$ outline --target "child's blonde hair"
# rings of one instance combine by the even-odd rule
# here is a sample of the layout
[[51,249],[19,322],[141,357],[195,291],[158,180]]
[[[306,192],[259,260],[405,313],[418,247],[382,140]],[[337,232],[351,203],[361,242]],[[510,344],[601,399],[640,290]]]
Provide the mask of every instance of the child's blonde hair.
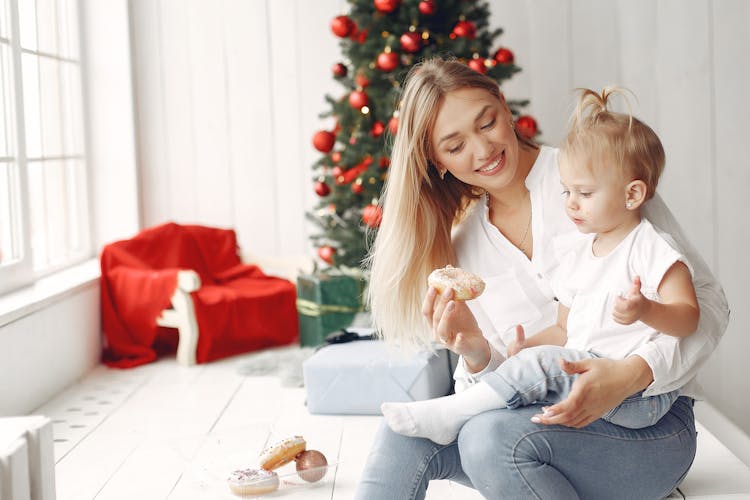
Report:
[[385,339],[407,346],[430,345],[430,330],[421,313],[422,301],[427,289],[427,277],[433,269],[456,263],[451,238],[452,225],[460,218],[471,201],[480,197],[483,191],[459,180],[448,172],[442,180],[433,159],[432,134],[440,106],[446,94],[464,88],[484,89],[501,102],[505,102],[497,82],[458,61],[435,58],[416,64],[407,75],[401,96],[398,130],[393,146],[388,176],[381,198],[383,206],[383,217],[366,263],[370,270],[367,298],[375,327]]
[[651,128],[630,113],[622,113],[611,111],[607,108],[615,94],[621,96],[630,110],[630,105],[624,90],[617,87],[605,87],[600,94],[588,89],[580,89],[580,94],[576,108],[571,117],[569,131],[561,147],[560,156],[567,161],[584,161],[590,169],[596,166],[622,169],[621,175],[629,177],[628,181],[641,180],[647,185],[646,201],[654,195],[665,163],[665,154],[661,141]]

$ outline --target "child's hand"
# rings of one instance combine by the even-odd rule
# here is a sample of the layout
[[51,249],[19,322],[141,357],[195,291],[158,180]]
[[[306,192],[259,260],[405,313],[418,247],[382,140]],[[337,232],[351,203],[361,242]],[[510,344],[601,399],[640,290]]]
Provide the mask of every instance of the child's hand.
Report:
[[508,344],[507,351],[508,357],[514,356],[519,352],[526,347],[525,333],[522,325],[516,325],[516,339]]
[[644,296],[641,292],[641,281],[639,276],[635,276],[633,283],[633,287],[626,295],[616,297],[613,312],[613,317],[614,321],[620,324],[629,325],[642,318],[647,312],[651,305],[651,301]]

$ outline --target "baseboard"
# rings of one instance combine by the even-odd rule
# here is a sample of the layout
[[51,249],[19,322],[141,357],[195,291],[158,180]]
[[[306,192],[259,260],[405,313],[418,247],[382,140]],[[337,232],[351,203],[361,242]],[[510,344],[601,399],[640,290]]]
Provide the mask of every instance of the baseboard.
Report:
[[750,437],[742,430],[709,403],[705,401],[696,401],[695,410],[696,419],[725,446],[743,462],[750,468]]

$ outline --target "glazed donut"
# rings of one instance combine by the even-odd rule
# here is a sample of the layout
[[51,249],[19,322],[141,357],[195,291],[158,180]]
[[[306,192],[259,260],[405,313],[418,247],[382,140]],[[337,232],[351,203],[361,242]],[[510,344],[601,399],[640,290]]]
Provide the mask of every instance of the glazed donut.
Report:
[[278,489],[279,485],[279,478],[276,472],[262,469],[251,469],[246,469],[236,470],[231,473],[227,480],[230,489],[234,494],[242,496],[252,496],[261,495],[272,492]]
[[272,470],[292,461],[297,455],[306,449],[306,442],[302,436],[295,436],[283,440],[269,447],[262,451],[259,457],[261,469]]
[[454,292],[453,300],[471,300],[481,295],[485,288],[485,284],[483,280],[477,276],[460,268],[456,268],[448,264],[446,267],[432,271],[428,277],[428,285],[436,289],[439,293],[443,293],[447,288],[452,288]]

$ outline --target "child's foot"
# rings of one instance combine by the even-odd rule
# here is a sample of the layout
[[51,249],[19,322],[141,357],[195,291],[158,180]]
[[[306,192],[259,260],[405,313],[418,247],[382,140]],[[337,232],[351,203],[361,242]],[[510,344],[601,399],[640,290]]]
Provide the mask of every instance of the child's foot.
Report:
[[447,397],[429,400],[403,403],[385,403],[381,404],[381,410],[388,426],[395,432],[407,436],[427,438],[438,444],[446,445],[454,441],[457,437],[459,430],[470,416],[463,418],[458,415],[454,415],[449,411],[450,405],[445,400],[454,396],[445,396]]
[[439,444],[447,445],[456,439],[462,426],[472,417],[488,410],[506,407],[506,403],[490,385],[481,381],[459,393],[435,399],[404,403],[382,403],[381,410],[387,423],[393,431],[403,435],[427,438]]

